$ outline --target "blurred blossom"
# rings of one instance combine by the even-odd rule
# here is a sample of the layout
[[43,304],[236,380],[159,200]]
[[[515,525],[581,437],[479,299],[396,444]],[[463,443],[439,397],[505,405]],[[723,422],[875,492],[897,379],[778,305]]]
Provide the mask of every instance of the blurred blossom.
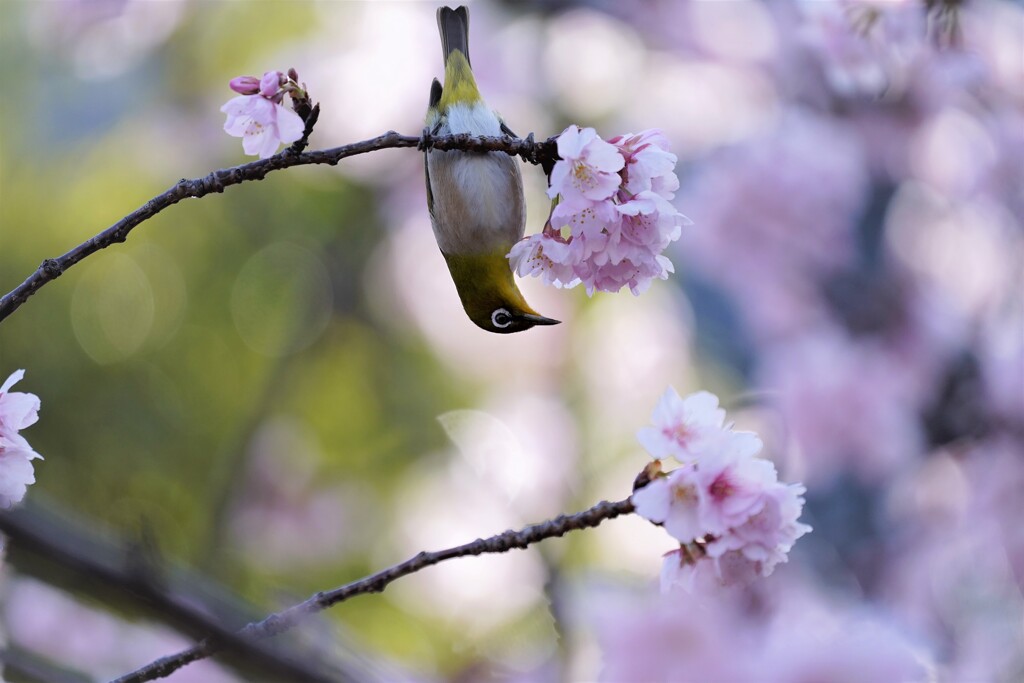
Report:
[[923,399],[917,392],[917,380],[913,370],[876,343],[853,341],[837,330],[825,330],[794,338],[765,350],[759,385],[777,396],[787,430],[798,445],[803,469],[802,477],[811,484],[825,484],[842,471],[852,471],[874,482],[910,464],[920,456],[922,437],[919,417]]
[[37,422],[40,399],[35,394],[9,391],[12,386],[23,379],[25,370],[16,370],[0,386],[0,507],[9,508],[23,499],[28,486],[35,482],[32,460],[43,457],[36,452],[19,432]]
[[32,3],[29,38],[41,52],[51,53],[56,50],[70,54],[77,77],[88,80],[103,80],[115,77],[136,66],[169,38],[184,17],[187,0],[163,0],[159,2],[146,2],[139,0],[55,0],[50,2]]
[[[908,528],[894,557],[884,564],[883,600],[906,622],[943,648],[941,680],[1019,680],[1024,671],[1024,539],[1019,522],[1022,512],[1019,492],[1024,484],[1024,453],[1018,441],[999,437],[933,454],[931,463],[914,476],[902,490],[893,491],[895,506],[891,514]],[[913,494],[899,501],[898,494]]]
[[1021,98],[1024,93],[1024,65],[1020,58],[1022,36],[1021,23],[1024,19],[1024,8],[1018,3],[994,0],[978,1],[960,4],[958,15],[963,32],[964,53],[979,55],[986,66],[986,72],[991,76],[993,89],[989,93],[1002,95],[1013,99],[1019,107],[1022,103]]
[[862,96],[875,97],[901,91],[907,87],[907,64],[925,44],[924,4],[916,0],[843,0],[828,2],[802,0],[799,5],[805,20],[799,34],[820,62],[829,83],[837,94],[849,97]]
[[[1024,500],[1019,494],[1024,488],[1024,446],[1018,440],[1005,436],[999,436],[990,440],[977,443],[967,453],[963,463],[971,489],[971,504],[964,513],[964,520],[976,519],[992,525],[993,539],[998,545],[993,550],[998,554],[1004,553],[1013,576],[1020,590],[1024,592],[1024,527],[1018,522],[1024,515]],[[1018,602],[1024,604],[1024,600],[1018,593]],[[1024,642],[1020,654],[1024,657]],[[1018,413],[1018,420],[1024,413]]]
[[707,53],[725,60],[748,61],[765,61],[773,57],[777,46],[777,38],[769,9],[763,3],[752,0],[733,0],[729,2],[708,2],[690,0],[689,2],[667,3],[685,5],[688,19],[692,22],[693,40]]
[[926,683],[936,679],[928,657],[894,625],[874,616],[861,614],[853,610],[837,615],[824,613],[800,614],[792,610],[782,609],[773,626],[762,664],[763,669],[772,673],[764,680],[782,683],[803,683],[809,681],[827,681],[831,683],[860,683],[864,681],[886,681],[910,683]]
[[992,138],[978,119],[962,109],[948,107],[940,111],[917,130],[910,143],[910,156],[911,172],[918,178],[925,181],[938,192],[946,196],[969,197],[985,187],[1000,156]]
[[[771,127],[778,115],[779,101],[775,86],[762,71],[708,60],[682,59],[671,53],[653,53],[649,56],[647,69],[635,76],[637,91],[645,93],[642,98],[630,98],[623,103],[623,127],[641,128],[655,124],[672,140],[679,155],[684,159],[699,158],[723,145],[734,144]],[[700,88],[690,86],[699,82]],[[674,2],[670,5],[684,5]]]
[[543,70],[549,80],[551,93],[570,119],[594,120],[606,114],[619,104],[622,85],[644,70],[644,55],[642,42],[630,27],[603,14],[586,8],[578,8],[556,15],[548,24],[546,34],[546,46],[543,53]]
[[1017,428],[1024,427],[1024,354],[1024,336],[1020,335],[1024,321],[1019,317],[1011,317],[1010,319],[993,324],[986,337],[982,350],[982,370],[984,374],[989,409],[1000,419]]
[[646,595],[614,596],[592,596],[585,612],[596,633],[601,659],[600,681],[615,683],[623,681],[734,681],[750,680],[756,670],[751,659],[751,630],[738,620],[733,623],[725,611],[703,603],[691,603],[681,597],[684,592],[658,598]]
[[685,194],[696,224],[679,244],[688,267],[728,290],[749,319],[758,338],[770,338],[822,319],[817,280],[852,259],[855,253],[853,235],[856,214],[864,197],[867,180],[859,147],[851,132],[842,125],[806,111],[794,111],[771,133],[713,156],[703,167],[692,188]]
[[935,679],[929,660],[897,626],[882,614],[867,614],[808,591],[801,593],[776,583],[777,600],[757,606],[759,597],[732,589],[712,589],[693,593],[677,592],[655,597],[651,594],[592,588],[576,599],[582,620],[594,631],[601,654],[600,681],[767,681],[773,683],[803,683],[820,680],[841,682],[882,681],[921,683]]
[[887,236],[893,255],[906,265],[922,287],[935,287],[949,316],[974,317],[1002,306],[1004,288],[1020,270],[1024,237],[1014,219],[1000,204],[989,201],[952,201],[947,197],[919,183],[907,182],[902,185],[893,200],[886,221]]

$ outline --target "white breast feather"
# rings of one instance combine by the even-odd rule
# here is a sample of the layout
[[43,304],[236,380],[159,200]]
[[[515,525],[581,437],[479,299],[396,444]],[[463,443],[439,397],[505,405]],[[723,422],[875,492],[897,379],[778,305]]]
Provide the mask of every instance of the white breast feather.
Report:
[[451,133],[456,134],[468,133],[474,135],[497,136],[501,135],[500,123],[494,112],[481,102],[470,104],[454,104],[448,110],[447,114],[448,126]]
[[[447,153],[439,156],[430,155],[429,163],[443,163],[448,165],[456,185],[469,200],[475,220],[467,225],[464,220],[456,221],[463,228],[488,231],[499,244],[511,243],[521,238],[523,230],[522,216],[510,212],[509,207],[520,204],[513,195],[518,189],[510,165],[515,163],[502,153],[475,154]],[[458,104],[449,107],[446,124],[438,133],[501,136],[500,123],[494,112],[481,102],[472,105]],[[451,241],[458,234],[441,230],[437,237],[442,249],[454,253],[464,253],[470,246]],[[490,240],[479,233],[468,238],[474,246],[486,245]],[[443,224],[448,224],[449,216],[439,215]],[[442,206],[435,209],[443,213]],[[435,225],[435,233],[439,227]]]

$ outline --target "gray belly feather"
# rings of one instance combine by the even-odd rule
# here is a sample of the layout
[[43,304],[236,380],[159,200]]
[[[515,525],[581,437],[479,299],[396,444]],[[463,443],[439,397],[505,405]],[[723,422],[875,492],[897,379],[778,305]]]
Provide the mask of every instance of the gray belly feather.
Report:
[[520,170],[515,159],[503,153],[476,153],[434,150],[427,154],[427,170],[433,202],[432,223],[437,242],[442,252],[449,254],[485,253],[500,249],[507,250],[524,235],[526,218]]

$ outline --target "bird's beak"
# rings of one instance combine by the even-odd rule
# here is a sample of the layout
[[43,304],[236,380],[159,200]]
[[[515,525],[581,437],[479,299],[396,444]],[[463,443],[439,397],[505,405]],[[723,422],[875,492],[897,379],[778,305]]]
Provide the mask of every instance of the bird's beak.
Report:
[[560,324],[561,321],[549,318],[536,314],[522,314],[520,318],[535,325],[555,325]]

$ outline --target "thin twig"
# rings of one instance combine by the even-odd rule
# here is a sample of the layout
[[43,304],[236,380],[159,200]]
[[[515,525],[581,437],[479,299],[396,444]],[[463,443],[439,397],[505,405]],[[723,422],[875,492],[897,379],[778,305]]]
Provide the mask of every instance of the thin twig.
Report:
[[[633,512],[634,507],[629,498],[615,502],[603,501],[584,511],[571,515],[565,515],[515,531],[510,530],[486,539],[478,539],[469,543],[435,552],[422,552],[406,561],[374,574],[332,590],[315,594],[305,601],[246,626],[237,634],[245,639],[260,640],[281,634],[295,627],[305,618],[358,595],[381,592],[393,581],[448,559],[494,553],[503,553],[513,549],[523,548],[548,538],[559,537],[570,531],[596,527],[604,521]],[[192,662],[211,656],[222,649],[222,645],[216,638],[207,638],[192,648],[163,658],[117,679],[112,683],[142,683],[164,677]]]
[[290,167],[317,164],[337,165],[344,158],[390,148],[408,148],[486,152],[504,152],[534,164],[554,163],[557,153],[553,140],[534,142],[532,138],[518,139],[507,137],[477,137],[466,135],[410,137],[390,131],[375,138],[325,150],[296,153],[287,149],[274,156],[234,167],[215,171],[201,178],[183,179],[163,193],[155,197],[108,228],[59,257],[46,259],[25,281],[0,299],[0,321],[4,320],[45,284],[57,278],[81,260],[113,244],[123,242],[135,227],[169,207],[187,198],[200,198],[211,193],[222,193],[225,188],[249,181],[262,180],[269,173]]

